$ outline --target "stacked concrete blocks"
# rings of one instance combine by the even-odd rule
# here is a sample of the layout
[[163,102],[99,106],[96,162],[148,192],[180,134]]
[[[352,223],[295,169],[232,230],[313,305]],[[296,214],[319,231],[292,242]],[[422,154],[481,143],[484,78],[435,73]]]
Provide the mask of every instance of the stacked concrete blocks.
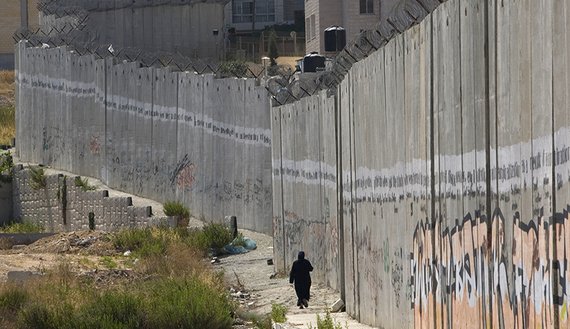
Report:
[[14,181],[14,210],[16,218],[33,222],[43,226],[48,232],[60,232],[90,229],[89,224],[89,219],[91,212],[94,217],[95,230],[113,231],[130,228],[167,224],[167,219],[153,216],[151,207],[133,206],[131,197],[109,197],[108,190],[86,190],[80,185],[75,183],[76,177],[71,177],[60,174],[45,176],[46,182],[45,187],[33,187],[30,169],[24,169],[21,165],[16,167]]

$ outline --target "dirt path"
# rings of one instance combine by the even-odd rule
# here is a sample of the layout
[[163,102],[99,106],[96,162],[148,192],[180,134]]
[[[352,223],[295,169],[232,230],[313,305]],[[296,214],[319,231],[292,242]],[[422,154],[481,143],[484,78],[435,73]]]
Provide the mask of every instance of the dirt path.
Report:
[[223,270],[227,282],[236,287],[241,284],[252,297],[243,299],[243,306],[253,312],[260,314],[270,313],[272,303],[281,304],[289,308],[288,314],[299,314],[324,313],[327,307],[339,298],[339,293],[323,285],[315,284],[311,287],[311,297],[309,308],[301,310],[296,305],[296,298],[294,288],[289,284],[288,277],[283,274],[274,278],[270,278],[274,272],[274,266],[267,264],[267,260],[273,258],[273,242],[271,236],[245,230],[239,230],[243,235],[256,241],[257,249],[241,255],[234,255],[220,258],[220,262],[213,266]]

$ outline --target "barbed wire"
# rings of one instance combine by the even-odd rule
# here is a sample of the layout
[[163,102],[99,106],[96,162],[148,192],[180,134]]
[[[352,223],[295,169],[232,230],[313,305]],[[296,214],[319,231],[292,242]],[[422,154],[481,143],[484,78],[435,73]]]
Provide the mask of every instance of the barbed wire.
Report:
[[[14,41],[26,40],[32,47],[58,47],[65,46],[80,55],[93,55],[99,58],[113,57],[120,61],[138,62],[144,67],[168,67],[178,71],[191,71],[201,74],[214,74],[218,77],[256,78],[266,80],[265,86],[272,99],[272,106],[280,106],[315,94],[325,90],[334,95],[337,87],[354,64],[362,60],[384,46],[393,38],[421,21],[445,0],[401,0],[386,20],[379,22],[373,29],[362,32],[340,52],[333,58],[329,70],[313,73],[300,73],[283,67],[267,68],[259,64],[231,61],[221,61],[210,59],[191,58],[178,53],[156,52],[130,47],[122,48],[109,44],[98,44],[95,36],[85,29],[86,23],[89,19],[89,11],[98,10],[108,10],[122,8],[134,3],[118,3],[112,1],[72,0],[40,0],[37,7],[42,13],[61,18],[68,17],[68,20],[55,26],[47,26],[34,31],[20,30],[14,34]],[[161,0],[159,4],[189,4],[195,0]]]

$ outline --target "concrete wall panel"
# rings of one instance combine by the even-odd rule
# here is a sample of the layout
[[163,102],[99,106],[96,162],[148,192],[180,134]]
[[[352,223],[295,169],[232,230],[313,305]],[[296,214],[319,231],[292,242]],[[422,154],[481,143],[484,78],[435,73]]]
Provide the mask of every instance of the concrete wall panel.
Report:
[[[110,186],[161,201],[174,200],[184,201],[197,217],[220,221],[224,215],[238,215],[240,227],[270,233],[272,229],[271,214],[270,117],[267,91],[253,80],[241,79],[215,79],[212,75],[203,76],[192,73],[178,73],[162,68],[141,68],[138,62],[114,63],[113,59],[98,60],[91,56],[80,56],[63,48],[51,49],[27,48],[22,44],[20,57],[26,56],[26,60],[19,64],[18,93],[19,102],[18,125],[30,131],[18,135],[24,141],[17,151],[23,161],[41,163],[75,172],[82,175],[98,177]],[[187,83],[180,89],[181,81]]]

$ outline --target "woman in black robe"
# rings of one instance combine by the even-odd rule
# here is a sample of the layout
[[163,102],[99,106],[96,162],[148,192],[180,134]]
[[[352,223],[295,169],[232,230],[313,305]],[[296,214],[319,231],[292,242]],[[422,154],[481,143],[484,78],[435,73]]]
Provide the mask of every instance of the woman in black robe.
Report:
[[304,307],[308,307],[308,302],[310,298],[310,291],[311,281],[310,272],[314,269],[309,261],[305,259],[305,253],[301,250],[298,255],[298,260],[294,261],[290,272],[290,276],[289,280],[291,284],[295,283],[294,284],[295,289],[298,300],[297,304],[302,310]]

